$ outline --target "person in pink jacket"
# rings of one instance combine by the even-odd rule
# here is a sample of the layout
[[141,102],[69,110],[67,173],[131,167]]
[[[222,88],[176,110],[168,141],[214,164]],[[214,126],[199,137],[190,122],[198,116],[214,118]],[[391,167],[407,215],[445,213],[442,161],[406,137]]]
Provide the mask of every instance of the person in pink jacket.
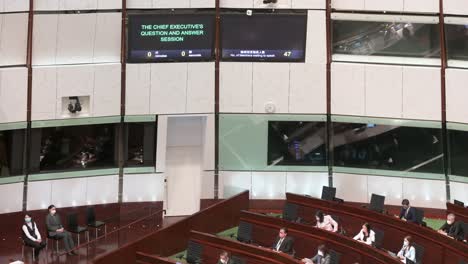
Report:
[[338,231],[338,224],[330,215],[326,215],[321,211],[317,211],[316,215],[316,227],[327,231],[336,232]]

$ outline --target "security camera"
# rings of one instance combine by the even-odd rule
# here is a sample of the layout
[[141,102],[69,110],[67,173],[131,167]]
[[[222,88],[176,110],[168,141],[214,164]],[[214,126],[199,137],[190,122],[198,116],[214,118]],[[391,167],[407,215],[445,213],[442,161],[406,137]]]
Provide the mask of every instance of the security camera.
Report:
[[277,0],[263,0],[263,4],[276,4],[277,2]]
[[246,11],[246,15],[248,16],[252,16],[253,15],[253,11],[249,9]]
[[82,109],[81,104],[78,97],[76,96],[72,97],[69,97],[70,103],[69,101],[68,107],[68,111],[71,113],[81,112]]

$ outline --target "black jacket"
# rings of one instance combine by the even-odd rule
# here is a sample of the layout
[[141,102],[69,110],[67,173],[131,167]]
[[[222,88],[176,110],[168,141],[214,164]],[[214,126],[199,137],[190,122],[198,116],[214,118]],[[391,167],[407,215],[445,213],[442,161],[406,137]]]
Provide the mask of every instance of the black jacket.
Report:
[[[294,251],[293,249],[294,245],[294,240],[292,237],[288,236],[286,236],[282,242],[279,248],[279,251],[291,255],[293,255]],[[273,244],[272,248],[276,250],[276,247],[280,239],[280,237],[277,237],[274,244]]]
[[445,221],[444,225],[439,229],[447,233],[447,235],[457,240],[462,241],[465,239],[465,234],[466,230],[464,230],[464,223],[460,221],[458,221],[450,225],[446,222]]
[[415,208],[411,207],[410,206],[408,213],[405,218],[406,209],[402,208],[401,209],[399,217],[400,219],[404,217],[408,222],[418,223],[417,222],[416,216],[416,212]]

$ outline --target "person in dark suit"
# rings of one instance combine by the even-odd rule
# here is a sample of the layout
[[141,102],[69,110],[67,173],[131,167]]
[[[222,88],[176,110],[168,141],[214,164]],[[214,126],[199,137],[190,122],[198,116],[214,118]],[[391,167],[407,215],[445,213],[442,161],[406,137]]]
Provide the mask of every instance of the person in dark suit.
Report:
[[399,217],[401,219],[403,219],[408,222],[417,223],[416,212],[415,208],[411,207],[408,199],[404,199],[402,202],[402,206]]
[[38,257],[40,253],[40,252],[46,245],[45,241],[42,240],[41,235],[39,231],[35,222],[34,222],[29,214],[25,214],[25,218],[24,219],[25,221],[22,227],[22,238],[25,244],[26,245],[35,249],[34,252],[35,256],[35,260],[38,261]]
[[230,263],[229,253],[225,251],[222,251],[219,257],[218,263],[216,264],[230,264],[231,262]]
[[73,241],[72,236],[69,232],[65,230],[61,222],[60,216],[56,213],[56,208],[53,204],[48,207],[49,213],[46,217],[46,221],[47,231],[50,237],[54,237],[59,239],[63,239],[65,248],[68,255],[78,255],[72,250],[75,246]]
[[305,258],[301,260],[303,263],[310,264],[330,264],[331,258],[331,257],[326,246],[322,244],[318,248],[317,254],[312,258],[311,259]]
[[295,254],[294,253],[294,248],[293,250],[294,244],[294,240],[292,237],[288,236],[288,229],[284,227],[280,229],[278,236],[274,243],[272,247],[275,251],[282,252],[291,255]]
[[456,222],[456,219],[454,214],[451,213],[447,215],[447,220],[445,224],[440,227],[438,231],[439,233],[452,238],[459,241],[464,241],[465,239],[465,233],[464,226],[463,228],[464,223],[460,221]]

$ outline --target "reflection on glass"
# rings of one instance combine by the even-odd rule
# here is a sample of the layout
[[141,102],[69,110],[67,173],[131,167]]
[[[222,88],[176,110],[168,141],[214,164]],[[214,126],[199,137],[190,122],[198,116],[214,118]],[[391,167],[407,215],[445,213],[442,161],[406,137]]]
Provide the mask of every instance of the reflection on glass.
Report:
[[410,127],[403,127],[386,125],[343,123],[334,123],[334,134],[333,138],[334,146],[334,166],[352,167],[370,169],[395,170],[395,171],[418,172],[443,173],[443,157],[441,137],[441,129]]
[[114,125],[91,125],[87,126],[76,126],[64,127],[42,128],[40,156],[40,170],[68,170],[94,168],[107,167],[112,167],[116,165],[115,160],[115,148]]
[[468,60],[468,24],[466,25],[446,25],[446,39],[447,43],[448,59],[459,60]]
[[305,165],[326,166],[326,160],[325,145],[326,139],[326,126],[324,122],[311,122],[289,121],[268,121],[268,165]]
[[449,169],[450,169],[449,173],[452,175],[464,176],[468,176],[468,131],[448,130],[449,142],[449,151],[450,151],[449,155],[450,161],[449,160],[450,165]]
[[365,55],[391,56],[408,57],[440,58],[440,48],[439,29],[437,24],[400,23],[392,22],[351,21],[333,20],[333,54]]
[[155,122],[150,123],[133,123],[127,124],[128,129],[127,152],[127,166],[153,166],[155,163],[155,143],[156,139],[155,130]]
[[9,131],[0,131],[0,177],[5,177],[21,175],[23,172],[23,160],[24,134],[24,130],[11,130]]

